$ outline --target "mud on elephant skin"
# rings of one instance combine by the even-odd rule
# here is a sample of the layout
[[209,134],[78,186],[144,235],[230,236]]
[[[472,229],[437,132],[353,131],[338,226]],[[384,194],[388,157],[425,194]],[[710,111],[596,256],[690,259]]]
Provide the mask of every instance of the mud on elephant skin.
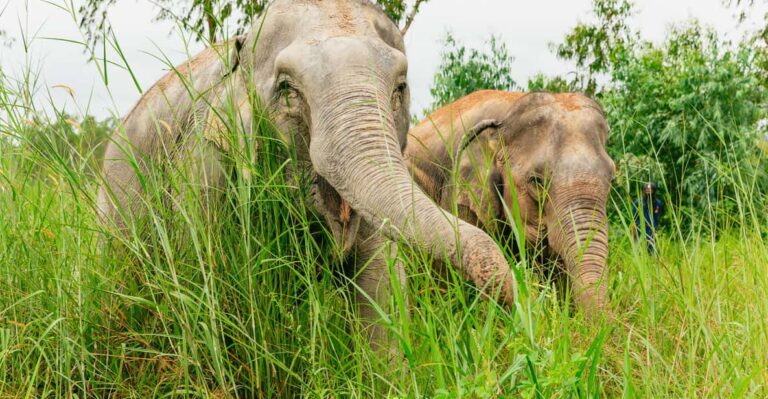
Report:
[[579,93],[521,93],[497,91],[478,91],[438,110],[410,130],[405,159],[415,179],[425,192],[446,209],[456,208],[461,218],[486,230],[500,232],[503,226],[514,223],[511,212],[517,206],[525,229],[526,241],[530,247],[544,242],[564,264],[577,303],[589,311],[605,308],[607,299],[605,270],[608,247],[606,203],[616,166],[605,150],[609,129],[600,105]]
[[[169,73],[147,91],[127,116],[107,147],[104,164],[104,183],[99,191],[98,205],[102,222],[124,230],[137,226],[147,213],[143,181],[156,170],[153,165],[182,165],[188,185],[174,191],[200,190],[203,201],[212,205],[219,201],[231,169],[224,160],[226,153],[241,152],[255,153],[249,143],[258,121],[254,120],[253,110],[263,105],[284,140],[294,147],[308,173],[316,176],[314,206],[323,214],[332,232],[348,254],[354,250],[363,225],[395,243],[403,239],[415,247],[431,251],[435,257],[457,265],[479,286],[500,294],[503,301],[513,303],[515,285],[509,266],[499,248],[485,232],[444,212],[413,183],[402,156],[409,124],[409,92],[406,82],[407,64],[401,32],[380,9],[365,0],[276,0],[245,36],[208,49]],[[366,283],[383,279],[366,275],[383,269],[371,266],[360,273],[362,289],[379,299],[379,287]],[[371,253],[368,247],[359,253]]]

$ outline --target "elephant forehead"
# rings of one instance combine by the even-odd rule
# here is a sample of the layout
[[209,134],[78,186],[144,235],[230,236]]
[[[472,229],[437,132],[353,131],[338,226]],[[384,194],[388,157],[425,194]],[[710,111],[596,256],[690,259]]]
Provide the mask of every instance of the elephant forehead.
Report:
[[333,41],[344,39],[353,40],[366,45],[352,49],[349,54],[358,53],[358,63],[368,63],[382,70],[382,51],[370,52],[374,49],[384,48],[404,53],[404,48],[399,30],[383,12],[370,2],[361,0],[294,0],[292,1],[276,1],[265,14],[261,23],[255,22],[245,44],[245,65],[253,67],[257,76],[271,76],[276,72],[295,72],[314,71],[312,80],[331,69],[339,71],[344,62],[355,58],[338,53],[339,49],[329,45]]
[[315,0],[297,1],[279,1],[272,6],[273,10],[272,17],[267,20],[274,26],[274,32],[279,35],[285,34],[284,27],[289,25],[305,33],[299,36],[314,38],[319,41],[338,36],[356,36],[375,31],[373,24],[376,12],[372,12],[371,5],[357,0]]
[[361,25],[358,16],[353,14],[349,2],[346,1],[326,2],[321,1],[322,7],[328,17],[325,26],[328,31],[334,36],[349,35],[358,33]]
[[349,78],[353,77],[357,81],[374,84],[370,87],[379,87],[378,83],[387,82],[407,72],[407,61],[404,54],[388,46],[384,42],[375,39],[351,37],[337,37],[317,43],[304,40],[295,42],[281,51],[275,60],[275,70],[277,74],[286,73],[299,82],[307,90],[327,91],[329,86],[353,83]]
[[296,40],[280,52],[275,62],[278,68],[288,65],[302,65],[302,69],[306,70],[334,68],[344,64],[353,64],[366,65],[373,59],[391,62],[401,62],[403,67],[407,64],[404,55],[399,51],[390,47],[377,38],[350,36],[338,36],[324,40],[318,40],[314,38],[304,38]]
[[557,135],[557,142],[563,147],[562,152],[571,152],[581,151],[586,154],[599,152],[603,149],[607,140],[609,128],[604,118],[592,109],[587,108],[583,108],[576,111],[566,112],[562,113],[554,133]]
[[585,106],[586,104],[585,98],[581,94],[577,93],[560,93],[555,96],[555,101],[563,108],[567,111],[571,111],[578,110]]
[[421,123],[449,123],[457,118],[462,118],[466,119],[471,114],[480,114],[484,119],[493,118],[500,118],[504,115],[504,111],[515,101],[524,95],[524,93],[510,92],[491,90],[480,90],[464,97],[450,104],[439,109],[433,113]]

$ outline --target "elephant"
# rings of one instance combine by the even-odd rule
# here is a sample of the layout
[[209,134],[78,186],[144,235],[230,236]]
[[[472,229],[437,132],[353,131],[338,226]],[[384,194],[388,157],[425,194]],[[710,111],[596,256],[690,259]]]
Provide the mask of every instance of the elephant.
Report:
[[615,171],[615,164],[606,151],[609,128],[600,104],[581,94],[535,92],[529,93],[483,90],[468,95],[436,111],[410,130],[406,152],[406,162],[414,178],[429,196],[446,209],[455,209],[460,218],[489,232],[510,234],[516,223],[515,218],[519,210],[518,226],[523,226],[526,248],[546,244],[544,257],[561,261],[560,267],[569,281],[575,302],[590,315],[606,309],[606,260],[608,253],[606,203]]
[[[252,110],[261,105],[283,140],[294,149],[304,171],[314,178],[311,204],[321,215],[343,256],[357,259],[355,266],[369,265],[357,273],[358,297],[361,319],[369,321],[371,341],[381,341],[386,332],[374,322],[378,315],[368,297],[386,309],[390,280],[379,248],[401,242],[454,265],[486,295],[498,298],[502,304],[513,306],[516,287],[513,274],[501,250],[488,234],[442,210],[413,183],[403,157],[410,120],[406,57],[402,35],[390,18],[378,7],[366,0],[275,0],[245,35],[206,49],[158,80],[125,117],[106,148],[103,167],[104,179],[96,201],[101,221],[120,231],[136,226],[146,215],[146,191],[142,186],[155,163],[187,164],[187,181],[202,193],[205,204],[214,204],[221,199],[228,173],[248,174],[248,170],[232,170],[223,159],[229,151],[254,152],[247,142],[258,122]],[[405,283],[403,267],[399,265],[396,278]],[[232,139],[231,131],[243,132]]]

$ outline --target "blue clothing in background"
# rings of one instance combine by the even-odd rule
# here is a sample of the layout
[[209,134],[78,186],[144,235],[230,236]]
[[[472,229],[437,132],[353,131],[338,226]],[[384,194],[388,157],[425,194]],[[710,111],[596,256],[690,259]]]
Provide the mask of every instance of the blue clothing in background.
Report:
[[640,219],[640,213],[638,209],[638,205],[640,201],[636,199],[633,203],[633,210],[634,222],[638,232],[644,227],[645,231],[645,237],[649,253],[650,253],[655,251],[655,233],[659,226],[660,219],[663,213],[663,204],[661,200],[656,198],[650,199],[646,196],[643,196],[642,201],[642,210],[643,220]]

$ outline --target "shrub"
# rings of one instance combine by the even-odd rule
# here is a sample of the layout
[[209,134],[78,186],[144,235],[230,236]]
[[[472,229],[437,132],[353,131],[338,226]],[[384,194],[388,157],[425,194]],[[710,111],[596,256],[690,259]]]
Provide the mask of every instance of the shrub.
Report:
[[509,55],[508,47],[493,35],[485,43],[487,50],[468,48],[459,42],[449,33],[444,40],[445,49],[441,56],[442,60],[434,79],[430,92],[433,99],[432,109],[438,108],[463,96],[482,89],[514,90],[517,86],[513,78],[512,67],[513,57]]
[[[764,114],[762,106],[766,98],[765,90],[761,87],[754,65],[755,55],[751,48],[744,45],[733,48],[719,40],[714,32],[703,28],[696,22],[672,30],[664,43],[659,47],[645,43],[614,68],[611,87],[597,95],[605,108],[613,132],[608,149],[620,165],[628,167],[623,173],[629,181],[654,180],[663,182],[675,205],[695,209],[705,209],[709,203],[726,210],[736,198],[734,186],[740,178],[755,179],[756,184],[765,184],[764,174],[760,173],[762,162],[756,142],[759,138],[757,124]],[[641,165],[630,160],[645,159]]]

